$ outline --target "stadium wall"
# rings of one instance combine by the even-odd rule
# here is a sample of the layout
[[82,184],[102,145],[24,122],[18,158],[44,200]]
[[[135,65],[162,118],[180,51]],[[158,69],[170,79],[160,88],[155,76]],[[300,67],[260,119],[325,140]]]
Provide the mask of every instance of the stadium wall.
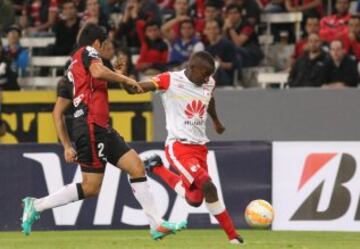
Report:
[[[216,89],[215,95],[219,116],[223,120],[226,127],[226,132],[222,135],[215,134],[212,124],[208,125],[208,132],[210,139],[218,141],[244,140],[251,141],[257,140],[264,141],[360,141],[360,110],[359,106],[360,92],[358,89],[338,90],[312,89],[262,90],[257,89],[251,90],[230,90]],[[165,120],[160,98],[158,94],[156,94],[153,101],[154,105],[154,141],[162,141],[166,138]]]
[[[56,97],[56,91],[26,91],[24,92],[3,92],[3,101],[1,109],[1,117],[5,122],[7,129],[6,135],[0,137],[0,143],[10,144],[26,142],[51,143],[56,143],[58,141],[52,117],[52,112]],[[152,111],[152,94],[147,94],[131,96],[120,90],[109,90],[109,96],[110,108],[111,110],[110,115],[112,126],[122,134],[126,141],[152,141],[153,130]],[[71,118],[67,118],[67,124],[71,126]]]
[[[70,166],[64,163],[62,146],[55,144],[27,144],[23,143],[15,145],[0,145],[1,170],[0,179],[1,188],[0,195],[0,230],[20,230],[21,199],[26,196],[42,197],[54,192],[67,183],[81,181],[81,172],[76,165]],[[234,220],[237,227],[242,228],[246,227],[243,216],[246,205],[253,199],[262,199],[271,200],[271,144],[267,142],[216,142],[209,145],[208,163],[210,175],[217,186],[220,194]],[[94,198],[44,212],[39,222],[34,225],[34,230],[95,229],[145,228],[147,221],[133,196],[128,183],[127,175],[115,168],[110,166],[106,170],[101,192],[98,198]],[[156,177],[150,177],[150,183],[161,214],[173,221],[178,221],[188,218],[190,228],[208,228],[215,227],[216,221],[210,217],[204,205],[199,208],[193,208],[187,205],[183,199],[177,196]],[[138,143],[131,144],[140,154],[144,158],[155,152],[161,155],[166,163],[162,143]]]

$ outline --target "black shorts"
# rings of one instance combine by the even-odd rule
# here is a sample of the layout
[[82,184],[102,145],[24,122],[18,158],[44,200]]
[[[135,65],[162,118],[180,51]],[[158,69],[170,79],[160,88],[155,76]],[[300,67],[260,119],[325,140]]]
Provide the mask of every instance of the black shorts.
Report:
[[99,173],[104,173],[107,161],[115,166],[120,158],[131,149],[128,144],[124,141],[123,137],[118,134],[118,132],[111,128],[110,129],[104,128],[93,123],[88,124],[85,119],[79,118],[74,120],[73,128],[73,132],[77,155],[77,161],[81,166],[82,172]]

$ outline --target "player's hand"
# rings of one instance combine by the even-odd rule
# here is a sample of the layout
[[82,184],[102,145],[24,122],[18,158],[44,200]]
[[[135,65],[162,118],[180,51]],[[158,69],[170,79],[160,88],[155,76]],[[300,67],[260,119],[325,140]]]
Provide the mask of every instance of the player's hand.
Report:
[[126,82],[126,85],[132,88],[137,92],[135,93],[143,93],[144,91],[140,85],[139,83],[134,80],[130,78],[128,78]]
[[75,149],[72,147],[67,147],[64,149],[64,153],[65,161],[68,163],[73,163],[77,161],[77,155]]
[[225,130],[226,129],[224,125],[219,121],[215,122],[214,123],[214,128],[217,133],[218,134],[222,134]]

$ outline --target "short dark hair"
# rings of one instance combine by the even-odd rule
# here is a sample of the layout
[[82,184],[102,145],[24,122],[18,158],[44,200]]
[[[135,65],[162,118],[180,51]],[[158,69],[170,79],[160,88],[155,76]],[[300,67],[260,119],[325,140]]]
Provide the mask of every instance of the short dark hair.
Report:
[[70,3],[72,3],[76,8],[76,2],[75,4],[74,0],[63,0],[61,4],[61,9],[63,9],[64,5]]
[[156,27],[160,28],[160,24],[158,22],[151,20],[153,21],[149,21],[145,23],[144,30],[147,31],[145,30],[149,27],[157,26]]
[[209,0],[205,2],[205,7],[210,7],[217,8],[221,9],[223,6],[222,2],[220,1],[213,0]]
[[236,4],[229,4],[226,8],[226,13],[230,11],[231,10],[235,10],[241,14],[242,12],[242,7]]
[[316,13],[309,15],[308,15],[305,20],[305,24],[309,19],[316,19],[320,21],[320,19],[321,19],[319,14],[314,14]]
[[193,53],[193,55],[191,56],[191,60],[195,59],[199,59],[215,69],[215,60],[213,56],[209,53],[205,51],[200,51]]
[[205,27],[207,23],[210,23],[215,22],[220,30],[221,28],[222,30],[223,25],[221,21],[217,19],[213,20],[210,20],[205,22]]
[[90,24],[86,24],[86,25],[81,32],[78,43],[80,47],[86,46],[90,46],[98,39],[101,44],[107,39],[107,35],[106,32],[104,28],[95,24],[89,23]]
[[181,30],[182,25],[187,24],[187,23],[192,25],[193,28],[195,26],[192,20],[188,19],[182,21],[179,23],[179,27]]

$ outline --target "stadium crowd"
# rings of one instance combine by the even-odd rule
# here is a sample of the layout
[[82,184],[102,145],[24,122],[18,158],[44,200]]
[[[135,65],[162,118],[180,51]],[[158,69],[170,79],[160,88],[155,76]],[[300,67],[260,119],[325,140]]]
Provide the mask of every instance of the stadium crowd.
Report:
[[[113,62],[121,57],[124,61],[126,73],[137,79],[164,71],[183,67],[193,52],[203,50],[210,52],[217,60],[217,70],[215,76],[218,86],[232,86],[245,80],[243,73],[245,68],[272,67],[277,71],[285,71],[289,73],[288,86],[293,87],[311,87],[340,88],[357,86],[359,81],[358,64],[360,57],[360,18],[357,14],[360,4],[360,0],[355,9],[349,8],[357,5],[349,0],[336,0],[331,2],[332,10],[330,14],[327,1],[317,0],[28,0],[0,0],[0,31],[5,42],[0,44],[0,87],[4,90],[18,90],[17,74],[28,75],[32,55],[51,56],[68,56],[75,46],[77,34],[85,23],[95,23],[107,30],[110,43],[108,58]],[[294,46],[292,53],[287,55],[288,62],[278,68],[268,60],[264,45],[258,38],[266,33],[266,24],[261,21],[261,14],[288,13],[302,13],[302,37],[296,40],[296,35],[292,23],[275,24],[270,27],[275,46],[280,44],[279,55],[283,46]],[[21,45],[21,37],[50,37],[55,37],[55,43],[41,49],[34,49],[31,53]],[[49,70],[41,70],[40,75],[49,74]]]

